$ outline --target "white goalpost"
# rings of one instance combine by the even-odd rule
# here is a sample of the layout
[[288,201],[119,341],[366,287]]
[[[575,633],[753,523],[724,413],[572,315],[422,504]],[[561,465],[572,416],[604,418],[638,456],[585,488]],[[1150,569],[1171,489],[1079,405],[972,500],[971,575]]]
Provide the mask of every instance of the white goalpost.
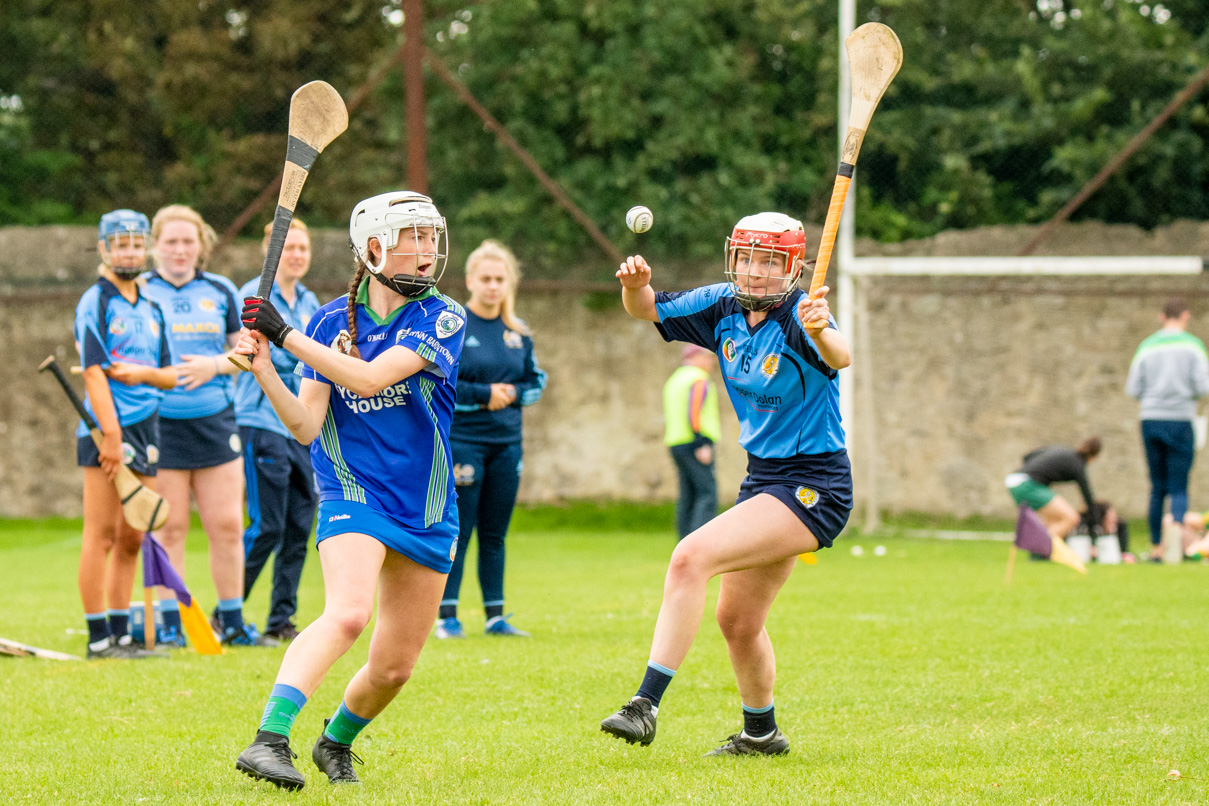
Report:
[[[870,531],[880,527],[880,508],[877,478],[872,466],[878,456],[873,394],[874,363],[868,319],[867,288],[877,277],[942,276],[1057,276],[1196,275],[1209,269],[1209,263],[1198,256],[969,256],[855,257],[853,200],[857,194],[850,189],[837,235],[833,257],[836,268],[835,297],[836,320],[841,332],[849,335],[854,347],[854,371],[839,373],[841,417],[850,447],[857,441],[859,464],[854,469],[862,491],[863,530]],[[845,39],[855,30],[857,0],[839,0],[838,7],[840,67],[838,93],[837,153],[842,153],[851,104],[851,79],[849,62],[843,56]],[[855,412],[855,384],[860,383],[861,412]],[[853,183],[859,182],[859,171],[853,178]]]

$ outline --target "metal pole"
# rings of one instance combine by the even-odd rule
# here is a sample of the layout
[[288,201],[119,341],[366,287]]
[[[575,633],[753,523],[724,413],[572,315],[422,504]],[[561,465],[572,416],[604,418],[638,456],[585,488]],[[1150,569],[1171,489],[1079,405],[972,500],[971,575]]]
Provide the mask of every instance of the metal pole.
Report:
[[405,120],[408,149],[408,167],[407,178],[409,189],[424,194],[428,194],[428,183],[426,157],[426,121],[423,79],[423,0],[403,0],[405,45],[404,56]]

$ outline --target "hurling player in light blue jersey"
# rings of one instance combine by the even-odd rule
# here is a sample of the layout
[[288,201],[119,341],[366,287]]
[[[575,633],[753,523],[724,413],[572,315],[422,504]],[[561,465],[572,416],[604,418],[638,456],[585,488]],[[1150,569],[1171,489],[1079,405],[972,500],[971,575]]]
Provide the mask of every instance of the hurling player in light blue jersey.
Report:
[[[299,634],[292,619],[297,609],[297,594],[314,520],[317,497],[308,447],[296,441],[277,415],[267,397],[250,373],[239,373],[236,382],[236,418],[244,448],[244,467],[250,523],[244,533],[245,564],[243,593],[245,601],[270,555],[274,554],[270,611],[265,626],[265,636],[278,640],[291,640]],[[270,299],[289,326],[304,331],[321,304],[315,294],[301,283],[311,264],[311,244],[307,226],[299,218],[294,218],[287,233]],[[296,394],[302,378],[295,372],[299,361],[286,350],[275,350],[271,356],[278,375],[290,390]],[[256,295],[260,281],[258,276],[240,288],[238,300]],[[265,229],[263,248],[267,255],[272,227],[270,223]]]
[[654,322],[663,338],[693,343],[717,353],[728,394],[741,423],[740,445],[748,451],[748,471],[735,506],[681,540],[672,556],[645,676],[636,694],[622,709],[602,722],[602,730],[631,742],[652,743],[660,698],[691,647],[702,618],[708,580],[722,575],[716,616],[727,645],[740,694],[745,726],[708,755],[776,755],[788,752],[788,741],[775,724],[773,705],[775,658],[764,624],[774,599],[792,571],[798,555],[831,546],[846,522],[852,505],[851,475],[839,416],[837,372],[852,362],[848,345],[831,320],[824,287],[809,297],[796,285],[805,265],[805,236],[801,222],[779,213],[762,213],[741,219],[726,242],[726,282],[679,293],[655,293],[650,286],[651,268],[641,256],[629,257],[619,270],[624,306],[631,317]]
[[[240,328],[235,285],[225,277],[202,270],[217,239],[213,231],[196,211],[184,205],[170,205],[157,212],[151,224],[157,269],[147,275],[146,292],[164,311],[181,385],[166,396],[160,408],[161,447],[160,492],[170,505],[170,516],[158,535],[178,573],[185,575],[185,539],[190,525],[190,498],[192,493],[209,545],[210,570],[217,594],[217,626],[224,644],[260,646],[276,644],[243,620],[243,481],[242,450],[235,418],[233,373],[237,370],[226,355],[237,340]],[[175,595],[167,588],[160,589],[167,644],[184,645]]]
[[151,228],[145,215],[123,208],[101,217],[97,247],[102,261],[97,282],[83,294],[75,312],[74,336],[81,362],[86,393],[84,404],[104,435],[98,449],[82,420],[77,427],[77,462],[84,470],[84,520],[78,583],[89,633],[88,658],[141,658],[153,655],[132,645],[128,632],[130,599],[143,535],[125,522],[113,480],[124,463],[148,486],[153,488],[159,452],[156,411],[163,391],[177,384],[160,308],[140,292],[137,279],[145,266]]
[[[311,320],[305,335],[287,324],[269,300],[246,298],[241,320],[250,329],[241,338],[235,352],[253,356],[252,372],[282,421],[298,441],[309,444],[319,488],[318,548],[325,584],[325,610],[288,647],[254,741],[239,757],[235,766],[249,775],[294,790],[306,782],[292,763],[288,739],[295,717],[334,663],[350,649],[371,618],[376,594],[379,608],[366,663],[347,686],[343,700],[312,749],[312,759],[333,783],[356,782],[351,744],[358,733],[389,704],[409,678],[435,618],[457,545],[458,527],[449,438],[466,314],[461,306],[434,288],[446,262],[445,222],[428,197],[404,190],[368,198],[353,208],[349,234],[358,264],[347,295],[322,307]],[[270,359],[270,341],[302,361],[302,381],[296,396],[281,380]]]

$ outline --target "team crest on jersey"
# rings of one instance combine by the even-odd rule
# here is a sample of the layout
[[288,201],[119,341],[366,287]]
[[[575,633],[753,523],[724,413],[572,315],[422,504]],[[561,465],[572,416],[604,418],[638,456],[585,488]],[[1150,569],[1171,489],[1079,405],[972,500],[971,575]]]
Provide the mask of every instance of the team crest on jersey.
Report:
[[475,481],[475,467],[471,464],[455,464],[453,467],[455,486],[472,486]]
[[351,334],[346,330],[342,328],[329,345],[333,349],[344,354],[348,354],[352,344]]
[[521,349],[523,346],[523,340],[521,334],[511,330],[505,330],[503,337],[503,341],[506,347],[514,349]]
[[133,461],[135,457],[135,451],[132,445],[126,441],[121,444],[122,460],[123,465],[130,465]]
[[736,356],[736,348],[733,339],[728,338],[723,342],[722,351],[723,356],[726,361],[733,361]]
[[760,370],[764,377],[771,379],[776,375],[779,368],[780,355],[775,353],[766,357],[761,363]]
[[804,486],[799,486],[795,492],[795,496],[801,505],[808,509],[813,507],[818,501],[818,492]]
[[113,335],[121,335],[127,332],[127,324],[123,317],[115,317],[110,322],[108,330]]
[[202,311],[209,312],[213,312],[216,308],[215,304],[212,300],[208,299],[202,299],[199,303],[199,307]]
[[461,318],[449,311],[444,311],[438,317],[435,324],[435,330],[438,338],[446,338],[453,335],[461,328],[464,323]]

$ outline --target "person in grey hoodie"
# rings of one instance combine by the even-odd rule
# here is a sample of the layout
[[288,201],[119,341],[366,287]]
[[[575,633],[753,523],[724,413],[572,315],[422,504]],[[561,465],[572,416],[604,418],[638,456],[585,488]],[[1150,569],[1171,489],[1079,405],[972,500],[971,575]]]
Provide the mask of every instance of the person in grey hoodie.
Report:
[[1141,433],[1151,481],[1151,493],[1148,518],[1153,561],[1159,561],[1157,548],[1162,541],[1162,522],[1166,497],[1171,498],[1171,515],[1176,522],[1182,522],[1187,508],[1187,485],[1195,451],[1193,423],[1197,401],[1209,394],[1209,356],[1202,341],[1186,331],[1191,314],[1183,299],[1171,299],[1165,304],[1160,317],[1162,328],[1143,340],[1132,359],[1125,391],[1140,402]]

